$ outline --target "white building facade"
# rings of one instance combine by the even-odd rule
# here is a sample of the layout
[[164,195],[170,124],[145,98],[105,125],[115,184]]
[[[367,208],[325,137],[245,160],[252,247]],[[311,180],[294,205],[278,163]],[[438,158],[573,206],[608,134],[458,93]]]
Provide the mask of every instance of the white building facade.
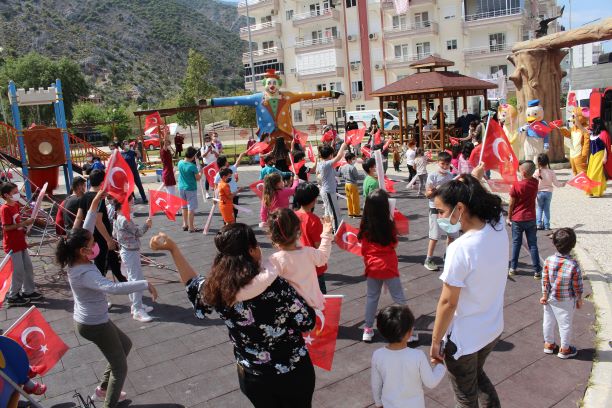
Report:
[[[455,62],[454,70],[466,75],[491,78],[499,73],[512,74],[513,66],[506,58],[513,44],[533,37],[538,18],[554,15],[559,11],[554,0],[411,0],[408,12],[399,16],[396,12],[393,0],[248,0],[248,12],[251,19],[251,34],[256,85],[261,90],[261,81],[267,69],[275,68],[284,80],[283,88],[293,91],[340,90],[346,95],[337,100],[308,101],[293,107],[294,125],[317,124],[325,120],[342,122],[347,111],[378,109],[378,99],[370,96],[371,92],[415,72],[409,64],[433,54]],[[248,51],[242,56],[245,67],[245,88],[252,91],[251,56]],[[470,98],[467,108],[476,112],[482,102],[477,98]],[[247,16],[245,1],[238,4],[238,13]],[[241,28],[241,38],[248,41],[248,27]],[[514,93],[512,82],[507,80],[508,97]],[[550,24],[549,33],[556,31],[558,24]],[[445,112],[453,112],[453,106],[445,105]]]

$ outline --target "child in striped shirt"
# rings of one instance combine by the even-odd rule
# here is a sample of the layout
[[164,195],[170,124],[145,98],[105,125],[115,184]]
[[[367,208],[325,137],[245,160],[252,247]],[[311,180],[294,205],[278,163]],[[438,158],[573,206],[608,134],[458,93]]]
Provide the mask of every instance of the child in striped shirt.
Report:
[[542,291],[543,295],[540,301],[544,310],[543,324],[544,344],[544,353],[553,354],[556,347],[555,340],[555,326],[559,327],[560,344],[558,358],[567,359],[573,357],[577,354],[577,348],[571,345],[572,335],[572,323],[575,310],[581,308],[583,291],[582,274],[579,264],[570,254],[576,243],[576,234],[572,228],[562,228],[554,232],[552,237],[554,245],[558,252],[554,255],[548,257],[545,262],[542,283]]

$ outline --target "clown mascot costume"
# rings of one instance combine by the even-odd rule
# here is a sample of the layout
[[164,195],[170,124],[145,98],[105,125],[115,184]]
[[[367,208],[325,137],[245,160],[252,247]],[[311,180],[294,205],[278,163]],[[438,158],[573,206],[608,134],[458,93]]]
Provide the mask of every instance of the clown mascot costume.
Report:
[[505,103],[498,106],[498,116],[499,122],[503,125],[503,129],[511,145],[518,160],[524,160],[523,147],[523,141],[519,136],[517,121],[518,113],[515,107],[509,104]]
[[543,120],[544,111],[538,99],[528,101],[528,106],[526,112],[526,116],[527,124],[520,129],[521,133],[526,136],[523,143],[524,153],[525,160],[531,160],[537,163],[537,156],[548,149],[548,137],[551,131],[551,129],[548,124]]
[[308,100],[326,98],[339,98],[343,93],[335,91],[303,92],[295,92],[281,91],[280,88],[282,81],[273,68],[267,71],[263,81],[264,91],[250,95],[215,98],[203,101],[204,105],[215,107],[248,106],[256,108],[256,113],[259,139],[265,133],[270,134],[272,141],[279,137],[283,137],[286,142],[290,142],[293,137],[292,128],[293,130],[291,104],[298,102]]
[[587,160],[590,152],[589,133],[587,129],[589,122],[589,112],[588,108],[576,107],[572,107],[570,111],[568,107],[568,117],[569,132],[562,132],[569,150],[569,160],[571,165],[572,171],[574,175],[587,171]]

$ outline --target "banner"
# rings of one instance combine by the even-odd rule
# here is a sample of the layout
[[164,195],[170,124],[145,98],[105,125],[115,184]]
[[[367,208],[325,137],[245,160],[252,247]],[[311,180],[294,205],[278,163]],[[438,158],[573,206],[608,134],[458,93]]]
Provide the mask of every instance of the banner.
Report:
[[316,315],[316,322],[314,330],[303,334],[304,339],[311,359],[313,364],[325,370],[330,371],[332,367],[338,333],[343,295],[325,295],[325,306],[323,311],[315,309]]

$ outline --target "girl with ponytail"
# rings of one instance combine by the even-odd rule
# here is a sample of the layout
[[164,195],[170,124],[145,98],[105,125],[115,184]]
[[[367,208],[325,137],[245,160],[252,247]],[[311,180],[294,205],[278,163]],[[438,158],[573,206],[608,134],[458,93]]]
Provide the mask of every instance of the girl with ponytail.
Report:
[[495,388],[482,369],[485,361],[497,342],[503,330],[503,306],[509,256],[509,241],[502,214],[501,198],[486,191],[478,179],[470,175],[463,175],[457,179],[447,182],[435,192],[434,203],[438,213],[437,221],[440,227],[448,233],[463,231],[462,235],[448,246],[443,274],[439,278],[444,282],[437,308],[430,352],[430,359],[446,363],[457,401],[461,401],[462,406],[478,406],[480,396],[480,404],[486,406],[501,406]]
[[272,265],[261,263],[262,255],[253,230],[243,223],[232,223],[224,226],[216,236],[214,242],[218,252],[215,257],[210,271],[205,279],[202,275],[198,275],[182,254],[177,245],[167,235],[160,233],[151,239],[150,245],[153,250],[168,250],[172,256],[178,270],[181,281],[186,285],[187,296],[194,308],[196,317],[202,319],[214,310],[219,314],[227,326],[237,362],[238,379],[241,391],[246,395],[255,407],[286,406],[310,408],[315,384],[314,370],[301,333],[314,329],[315,312],[287,281],[281,277]]

